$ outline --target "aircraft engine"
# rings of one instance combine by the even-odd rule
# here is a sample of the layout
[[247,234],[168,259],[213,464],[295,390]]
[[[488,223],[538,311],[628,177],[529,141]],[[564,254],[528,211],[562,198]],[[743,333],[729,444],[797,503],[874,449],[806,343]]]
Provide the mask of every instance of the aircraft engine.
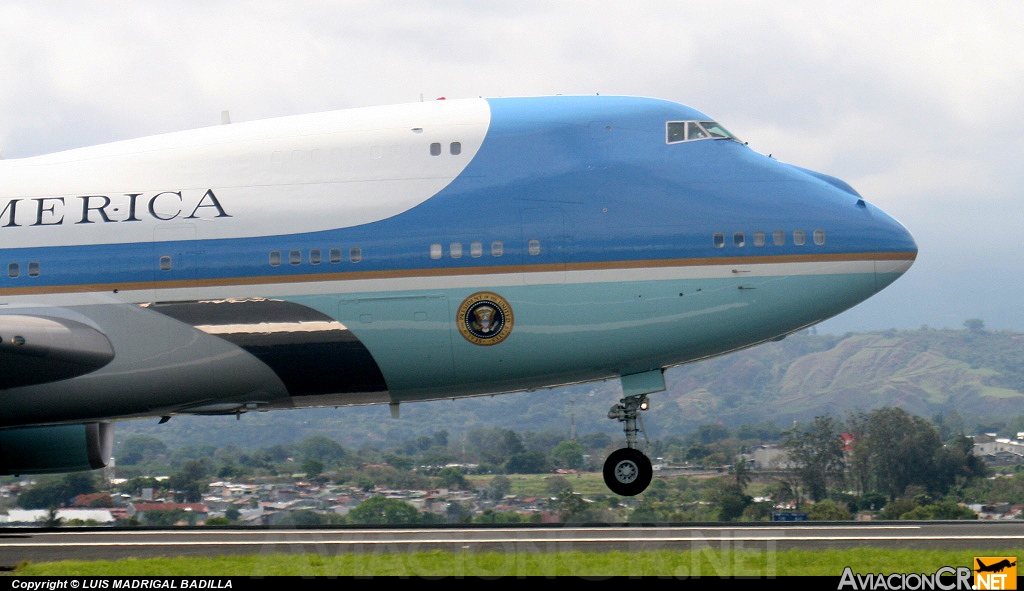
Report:
[[104,422],[7,429],[0,430],[0,474],[7,475],[58,473],[96,469],[106,466],[110,460],[113,443],[114,424]]

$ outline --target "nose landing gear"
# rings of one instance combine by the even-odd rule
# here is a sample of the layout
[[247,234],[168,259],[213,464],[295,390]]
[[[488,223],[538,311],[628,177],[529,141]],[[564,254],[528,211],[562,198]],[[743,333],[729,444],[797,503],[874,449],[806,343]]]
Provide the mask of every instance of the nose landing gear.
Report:
[[652,464],[648,457],[636,449],[638,432],[643,431],[646,440],[646,434],[639,411],[648,409],[646,393],[623,398],[609,410],[608,417],[623,422],[628,447],[614,451],[607,459],[604,465],[603,474],[606,485],[615,493],[624,496],[634,496],[644,491],[651,482],[653,471]]

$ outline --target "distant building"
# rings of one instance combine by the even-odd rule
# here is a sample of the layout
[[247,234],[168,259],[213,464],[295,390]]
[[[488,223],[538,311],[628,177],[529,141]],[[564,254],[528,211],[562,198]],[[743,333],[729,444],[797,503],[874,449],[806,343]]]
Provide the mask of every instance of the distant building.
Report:
[[793,468],[794,464],[789,460],[788,456],[784,450],[778,446],[773,444],[755,446],[750,454],[745,454],[741,457],[749,463],[751,468],[757,470],[784,470]]
[[201,503],[131,503],[128,508],[128,516],[141,521],[147,513],[174,511],[181,511],[195,516],[194,518],[197,523],[205,521],[209,514],[209,509],[205,504]]
[[[83,522],[95,522],[99,524],[113,524],[116,520],[111,509],[58,509],[55,516],[65,523],[72,520],[79,520]],[[49,511],[44,509],[33,510],[11,509],[5,514],[0,514],[0,523],[7,525],[38,525],[49,517]]]
[[982,459],[988,466],[1003,466],[1024,464],[1024,443],[1018,439],[998,438],[993,432],[972,437],[974,438],[973,454]]

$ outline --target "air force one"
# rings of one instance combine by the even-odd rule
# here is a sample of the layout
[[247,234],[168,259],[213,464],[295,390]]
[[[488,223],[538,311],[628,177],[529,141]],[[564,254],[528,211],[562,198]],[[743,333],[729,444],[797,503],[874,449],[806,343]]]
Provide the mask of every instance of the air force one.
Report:
[[705,114],[681,104],[639,97],[560,97],[452,100],[332,112],[218,126],[0,162],[0,474],[63,472],[103,467],[110,460],[114,420],[182,414],[219,414],[291,408],[400,403],[529,390],[596,380],[621,379],[623,398],[607,415],[623,423],[626,445],[607,459],[604,479],[615,493],[635,496],[649,485],[653,469],[637,443],[648,395],[665,389],[664,369],[777,339],[838,314],[889,285],[911,266],[918,249],[908,230],[840,180],[756,153]]

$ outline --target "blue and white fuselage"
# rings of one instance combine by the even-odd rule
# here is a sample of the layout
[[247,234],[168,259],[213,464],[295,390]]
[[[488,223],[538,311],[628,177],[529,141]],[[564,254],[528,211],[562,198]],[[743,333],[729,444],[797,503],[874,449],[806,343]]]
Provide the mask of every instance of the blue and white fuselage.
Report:
[[752,151],[696,110],[667,101],[623,97],[553,97],[547,98],[441,101],[292,117],[182,132],[0,163],[0,426],[51,425],[189,412],[226,412],[285,407],[401,402],[513,391],[621,376],[641,375],[770,340],[831,317],[879,291],[909,269],[918,249],[906,229],[839,180],[781,163]]

